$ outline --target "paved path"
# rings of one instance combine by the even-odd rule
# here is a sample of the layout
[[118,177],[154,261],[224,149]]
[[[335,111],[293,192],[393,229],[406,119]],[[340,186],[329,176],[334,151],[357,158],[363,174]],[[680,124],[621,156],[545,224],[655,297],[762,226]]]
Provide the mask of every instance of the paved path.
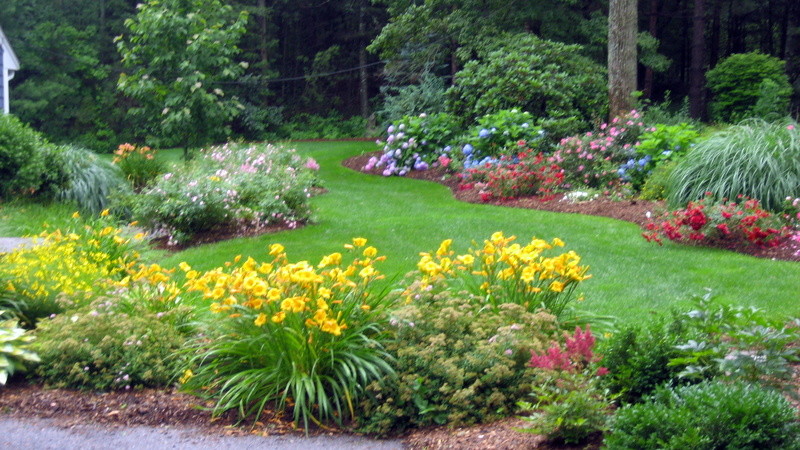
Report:
[[68,427],[60,426],[50,419],[16,418],[4,418],[0,415],[0,448],[20,450],[38,449],[88,450],[111,449],[115,450],[142,449],[146,450],[169,449],[207,449],[212,450],[262,449],[293,450],[297,449],[354,450],[393,450],[404,448],[399,440],[379,440],[349,435],[318,436],[314,437],[280,436],[271,437],[249,436],[224,436],[214,435],[199,429],[176,427],[118,427],[90,425],[84,425]]
[[10,252],[22,245],[28,245],[33,241],[28,238],[15,238],[17,237],[8,238],[0,237],[0,253],[5,253]]

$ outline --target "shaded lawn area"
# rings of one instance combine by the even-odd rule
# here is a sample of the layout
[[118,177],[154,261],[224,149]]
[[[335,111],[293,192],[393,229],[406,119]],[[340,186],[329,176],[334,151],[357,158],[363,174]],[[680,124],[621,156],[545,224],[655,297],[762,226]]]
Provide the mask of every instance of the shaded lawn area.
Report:
[[480,242],[494,232],[501,231],[527,241],[533,236],[548,239],[559,237],[589,265],[594,278],[582,283],[586,301],[581,308],[600,314],[614,315],[624,320],[641,320],[654,311],[667,311],[673,305],[684,304],[692,295],[703,295],[709,288],[720,301],[763,308],[775,314],[799,315],[800,308],[800,263],[764,260],[723,250],[683,246],[667,242],[662,248],[645,242],[637,225],[607,218],[463,203],[454,199],[448,189],[435,183],[399,178],[387,178],[365,175],[342,167],[340,163],[346,158],[376,148],[371,142],[304,142],[290,144],[321,163],[319,175],[329,192],[312,200],[316,210],[315,223],[298,230],[195,247],[169,256],[162,263],[173,266],[185,260],[198,269],[211,269],[238,254],[264,260],[268,258],[266,248],[270,243],[278,242],[286,246],[290,259],[317,262],[322,255],[337,251],[353,237],[365,237],[389,258],[381,267],[389,277],[402,275],[415,268],[419,251],[434,251],[443,239],[453,238],[455,251],[465,250],[473,240]]

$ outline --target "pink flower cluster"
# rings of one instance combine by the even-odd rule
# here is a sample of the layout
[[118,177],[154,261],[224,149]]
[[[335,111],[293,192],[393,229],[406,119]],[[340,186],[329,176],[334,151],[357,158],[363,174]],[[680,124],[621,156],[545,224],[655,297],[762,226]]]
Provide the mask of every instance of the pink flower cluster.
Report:
[[[595,355],[593,350],[595,343],[595,339],[590,330],[589,324],[584,331],[580,327],[576,327],[574,334],[566,339],[565,350],[558,344],[554,344],[545,352],[541,354],[533,352],[528,366],[549,370],[559,370],[569,372],[579,372],[585,369],[593,363],[599,362],[600,358]],[[601,376],[607,374],[608,370],[601,366],[597,371],[597,375]]]

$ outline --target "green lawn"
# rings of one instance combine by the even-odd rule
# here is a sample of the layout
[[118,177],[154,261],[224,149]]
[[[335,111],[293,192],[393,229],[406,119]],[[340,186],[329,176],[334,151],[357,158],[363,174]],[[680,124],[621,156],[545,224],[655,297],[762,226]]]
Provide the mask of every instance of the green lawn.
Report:
[[[473,240],[481,241],[498,229],[526,240],[534,236],[548,239],[559,237],[584,258],[594,277],[583,284],[586,298],[583,308],[602,314],[614,315],[626,320],[641,320],[654,311],[663,311],[709,289],[722,301],[761,307],[775,314],[800,315],[800,264],[759,259],[726,251],[684,246],[668,243],[661,247],[645,242],[637,225],[606,218],[462,203],[455,200],[448,189],[438,184],[409,179],[368,176],[342,167],[339,162],[350,156],[375,149],[374,143],[348,142],[318,143],[293,143],[303,154],[314,157],[321,164],[320,177],[329,192],[311,200],[317,211],[314,224],[298,230],[201,246],[166,256],[161,262],[172,267],[185,260],[198,269],[214,268],[238,254],[266,258],[266,246],[277,241],[285,245],[290,258],[316,260],[322,255],[338,250],[353,237],[365,237],[388,257],[382,268],[390,277],[413,270],[420,251],[435,250],[442,239],[454,238],[456,250],[465,250]],[[10,235],[48,220],[46,208],[34,205],[0,205],[0,230]],[[176,152],[161,152],[170,160]],[[58,214],[66,214],[66,208],[56,207]]]
[[213,268],[236,254],[263,256],[268,243],[279,242],[286,245],[290,258],[316,260],[322,255],[339,249],[353,237],[365,237],[389,257],[383,267],[386,274],[402,274],[414,268],[420,251],[435,250],[441,240],[453,237],[456,249],[466,249],[472,240],[480,241],[498,229],[526,240],[533,236],[547,238],[560,237],[589,264],[594,278],[585,282],[586,301],[583,307],[598,313],[615,315],[625,319],[640,320],[653,311],[666,311],[671,306],[711,289],[719,299],[738,304],[759,306],[777,314],[800,314],[800,264],[759,259],[726,251],[682,246],[668,243],[661,247],[645,242],[637,225],[606,218],[469,204],[456,201],[445,187],[433,183],[401,178],[385,178],[361,174],[342,167],[340,161],[352,155],[376,148],[370,143],[337,142],[333,143],[298,143],[293,146],[320,162],[320,176],[329,192],[312,200],[317,212],[316,223],[299,230],[214,244],[186,250],[167,258],[165,263],[173,265],[185,260],[199,268]]

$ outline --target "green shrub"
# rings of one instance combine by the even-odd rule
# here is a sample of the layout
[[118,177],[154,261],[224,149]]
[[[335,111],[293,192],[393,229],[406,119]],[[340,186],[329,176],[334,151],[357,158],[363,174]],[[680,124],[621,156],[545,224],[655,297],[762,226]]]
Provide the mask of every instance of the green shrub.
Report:
[[782,203],[787,196],[800,197],[800,130],[795,122],[776,122],[768,123],[761,120],[751,119],[722,131],[697,144],[692,151],[681,160],[670,177],[669,200],[672,207],[682,207],[690,201],[703,198],[706,192],[711,192],[715,197],[733,199],[740,195],[757,199],[768,210],[780,210]]
[[797,341],[799,332],[795,322],[787,324],[782,321],[768,318],[764,311],[753,308],[737,307],[714,303],[710,295],[694,298],[694,308],[680,315],[673,313],[673,317],[667,320],[658,318],[640,327],[627,327],[611,337],[601,350],[604,354],[603,365],[608,368],[609,374],[602,378],[602,384],[626,402],[637,402],[660,386],[693,383],[715,378],[761,384],[779,391],[792,388],[792,364],[798,360],[797,351],[791,344]]
[[669,180],[677,165],[677,161],[666,161],[656,166],[652,171],[645,181],[640,192],[640,198],[644,200],[654,200],[652,201],[665,200],[668,196]]
[[405,116],[417,116],[424,113],[432,114],[445,112],[445,94],[447,88],[444,79],[426,71],[420,78],[418,84],[414,84],[402,86],[381,86],[380,90],[383,97],[383,105],[376,113],[382,123],[392,123],[400,120]]
[[338,139],[360,137],[365,135],[366,122],[364,118],[360,116],[354,116],[346,118],[335,112],[331,112],[327,116],[308,114],[299,114],[284,122],[277,133],[279,138],[296,140],[311,139]]
[[500,110],[516,108],[531,113],[538,121],[532,124],[542,126],[547,132],[550,139],[555,142],[566,136],[588,129],[598,119],[607,115],[605,69],[581,54],[581,47],[544,40],[529,34],[501,37],[475,60],[466,63],[463,69],[456,74],[455,83],[448,91],[448,111],[461,118],[463,125],[468,125],[478,118]]
[[[723,60],[706,73],[707,85],[714,97],[710,105],[713,120],[725,122],[734,122],[754,116],[754,109],[760,98],[772,101],[772,106],[766,110],[771,113],[777,113],[783,116],[787,113],[788,100],[792,93],[792,89],[785,71],[785,62],[775,57],[755,52],[741,54],[734,54]],[[767,105],[763,103],[759,108],[763,114]],[[765,86],[764,80],[769,80]],[[781,107],[782,111],[776,110]]]
[[603,343],[600,351],[604,355],[602,363],[610,372],[601,379],[601,384],[615,394],[619,395],[620,400],[627,403],[635,403],[651,393],[658,387],[666,383],[675,383],[682,368],[668,364],[673,359],[679,357],[682,353],[675,347],[685,342],[689,331],[684,319],[676,314],[670,320],[656,319],[642,326],[628,326],[615,333]]
[[129,189],[117,169],[109,163],[101,159],[92,151],[73,146],[69,146],[61,148],[61,159],[66,177],[66,181],[61,189],[57,193],[57,198],[61,201],[75,204],[83,212],[93,216],[110,207],[110,196],[115,193],[124,192]]
[[108,298],[101,297],[84,307],[39,322],[36,330],[37,340],[34,345],[41,358],[41,364],[36,367],[35,375],[50,386],[83,389],[106,390],[166,386],[176,378],[183,363],[181,349],[185,347],[186,339],[171,322],[171,314],[186,314],[178,309],[156,314],[131,302],[126,303],[128,308],[124,313],[118,305],[125,296],[124,292]]
[[[16,372],[26,370],[25,362],[35,363],[41,361],[35,352],[31,350],[31,346],[34,336],[27,334],[25,330],[18,326],[17,320],[13,319],[6,319],[0,321],[0,386],[5,385],[9,377]],[[5,316],[5,311],[0,310],[0,319]]]
[[368,386],[368,396],[361,405],[360,426],[362,431],[383,434],[401,432],[407,428],[434,425],[468,425],[508,416],[516,410],[516,404],[531,392],[532,368],[527,366],[532,350],[543,350],[555,334],[555,317],[543,312],[533,313],[516,304],[502,304],[495,310],[485,309],[473,295],[446,290],[429,297],[421,296],[393,312],[390,321],[394,338],[386,344],[387,350],[396,357],[393,366],[398,376],[384,378]]
[[[514,155],[520,150],[529,149],[536,153],[550,149],[543,140],[544,132],[540,127],[534,126],[535,119],[530,113],[516,109],[502,110],[480,117],[477,125],[467,137],[466,142],[472,145],[475,151],[466,157],[477,160],[487,156],[492,157],[503,155]],[[519,146],[520,141],[524,141],[524,147]]]
[[536,399],[536,403],[520,402],[522,411],[534,410],[532,416],[522,417],[526,421],[530,423],[532,427],[517,429],[522,432],[546,435],[548,440],[558,443],[579,444],[607,429],[611,407],[611,403],[606,392],[597,386],[597,378],[580,374],[558,373],[554,378],[533,386],[533,395]]
[[270,245],[271,261],[260,263],[251,258],[241,261],[237,258],[224,267],[199,274],[183,263],[189,290],[201,292],[211,301],[208,334],[196,342],[196,352],[190,363],[184,388],[215,401],[214,416],[234,408],[241,419],[250,418],[258,419],[267,404],[280,412],[292,407],[294,422],[308,429],[310,420],[316,423],[332,421],[339,423],[356,416],[355,406],[360,400],[367,384],[384,376],[392,376],[391,357],[383,350],[386,300],[384,293],[372,291],[376,281],[384,277],[373,266],[382,259],[374,247],[366,247],[366,239],[356,238],[348,246],[352,254],[349,264],[339,252],[324,256],[316,266],[304,261],[290,264],[280,243]]
[[198,233],[218,228],[257,229],[272,223],[283,223],[293,226],[309,218],[311,213],[308,201],[315,178],[311,170],[318,167],[315,161],[301,159],[295,151],[270,145],[244,146],[228,144],[206,150],[202,156],[158,178],[138,195],[129,197],[128,202],[135,218],[148,228],[167,231],[171,243],[183,242]]
[[42,148],[48,145],[38,133],[12,115],[2,114],[0,118],[0,177],[3,181],[0,185],[0,197],[8,198],[19,195],[34,195],[41,186],[45,160]]
[[789,402],[778,393],[750,385],[738,383],[731,385],[716,381],[671,389],[663,388],[645,403],[624,407],[618,411],[610,431],[604,442],[608,449],[638,449],[649,448],[672,449],[757,449],[770,448],[793,449],[799,448],[800,427],[796,421],[796,412]]

